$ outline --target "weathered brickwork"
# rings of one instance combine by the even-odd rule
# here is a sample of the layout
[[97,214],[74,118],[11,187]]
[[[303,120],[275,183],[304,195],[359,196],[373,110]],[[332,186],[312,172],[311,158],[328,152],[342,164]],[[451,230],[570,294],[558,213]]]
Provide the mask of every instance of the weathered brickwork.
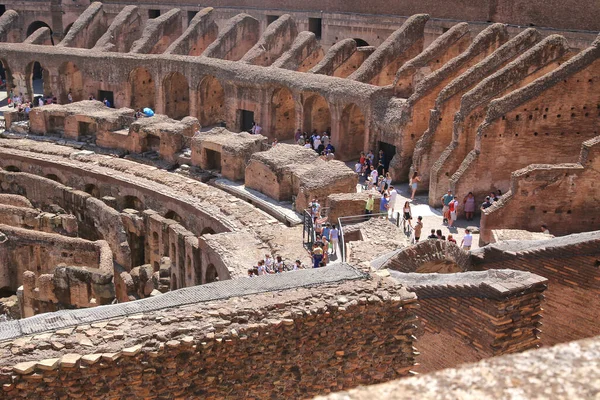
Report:
[[[32,353],[24,352],[11,359],[3,358],[0,380],[3,385],[2,398],[48,396],[90,398],[106,398],[160,396],[201,396],[205,398],[266,398],[273,397],[300,398],[370,383],[381,382],[407,375],[415,363],[413,344],[415,297],[391,282],[381,281],[355,281],[335,285],[256,295],[177,309],[168,309],[157,313],[104,322],[68,330],[73,334],[62,336],[65,332],[51,332],[46,336],[73,343],[63,350],[38,350],[41,339],[27,339],[35,349]],[[78,331],[84,336],[91,329],[98,332],[82,344],[70,341]],[[3,348],[20,348],[17,340]],[[100,340],[103,336],[112,338],[106,342]],[[50,359],[42,360],[37,354],[41,354]]]

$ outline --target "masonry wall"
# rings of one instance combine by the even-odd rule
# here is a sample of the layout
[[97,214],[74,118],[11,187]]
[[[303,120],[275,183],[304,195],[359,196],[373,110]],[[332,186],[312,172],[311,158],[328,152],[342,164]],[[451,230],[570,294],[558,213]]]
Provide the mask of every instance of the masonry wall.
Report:
[[[363,281],[280,292],[276,308],[265,302],[273,293],[249,296],[249,307],[232,306],[242,298],[213,302],[207,307],[201,303],[182,310],[167,310],[169,317],[162,334],[151,328],[155,321],[144,318],[108,321],[103,326],[119,327],[127,338],[137,336],[134,344],[121,336],[113,344],[127,346],[119,352],[92,354],[104,345],[75,349],[53,352],[57,360],[47,369],[20,369],[32,363],[28,360],[16,367],[22,374],[12,372],[10,368],[3,368],[0,378],[6,396],[32,398],[43,392],[45,396],[90,398],[105,397],[145,397],[149,396],[223,398],[303,398],[359,385],[386,381],[407,375],[413,366],[414,298],[392,285],[383,285]],[[309,298],[312,305],[305,305]]]
[[495,250],[493,247],[487,251],[482,259],[474,258],[479,268],[490,269],[498,269],[507,268],[535,273],[548,278],[548,289],[545,293],[544,318],[542,341],[543,345],[550,345],[600,335],[600,328],[597,322],[600,317],[600,273],[597,262],[600,258],[600,240],[594,238],[564,246],[550,246],[516,252]]

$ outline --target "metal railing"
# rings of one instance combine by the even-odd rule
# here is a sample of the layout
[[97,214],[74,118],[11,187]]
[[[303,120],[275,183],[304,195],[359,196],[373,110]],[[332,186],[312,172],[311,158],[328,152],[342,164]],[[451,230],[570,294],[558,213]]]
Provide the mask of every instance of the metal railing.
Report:
[[342,262],[346,262],[346,245],[344,233],[344,228],[349,226],[368,221],[372,218],[386,218],[389,222],[389,217],[387,211],[386,213],[368,214],[357,215],[353,216],[339,217],[338,222],[340,237],[339,244],[342,257]]
[[[312,211],[309,207],[309,209],[305,209],[302,213],[303,219],[303,242],[307,245],[309,249],[312,249],[312,246],[316,239],[316,231],[315,226],[314,219],[312,215]],[[321,223],[327,222],[329,211],[329,207],[319,209],[321,210],[317,219]]]

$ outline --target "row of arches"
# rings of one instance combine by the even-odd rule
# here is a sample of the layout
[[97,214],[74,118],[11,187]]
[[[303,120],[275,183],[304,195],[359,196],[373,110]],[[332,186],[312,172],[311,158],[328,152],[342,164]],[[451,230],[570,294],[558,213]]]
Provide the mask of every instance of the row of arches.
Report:
[[[272,137],[282,140],[292,139],[297,128],[309,133],[315,130],[320,133],[327,130],[338,131],[339,139],[337,152],[344,154],[345,159],[356,157],[364,150],[365,134],[365,117],[359,106],[353,103],[346,105],[337,118],[339,125],[333,127],[332,114],[329,103],[322,95],[315,93],[303,94],[299,104],[291,90],[285,87],[279,87],[272,93],[269,104],[269,121],[260,121],[263,128]],[[202,126],[207,127],[216,125],[226,120],[225,91],[219,80],[213,75],[205,76],[198,85],[195,92],[191,91],[186,77],[178,72],[171,72],[161,82],[163,106],[162,112],[174,119],[181,119],[191,114],[191,96],[195,95],[196,115]],[[82,71],[72,62],[65,62],[58,67],[58,93],[53,93],[47,68],[37,61],[32,61],[25,68],[25,84],[28,98],[32,99],[41,94],[47,96],[58,94],[59,103],[66,103],[70,92],[74,102],[87,99],[88,90],[93,94],[93,88],[86,88]],[[156,110],[157,94],[158,86],[152,74],[144,67],[137,67],[129,73],[128,80],[130,99],[128,106],[134,109],[151,108]],[[5,61],[0,60],[4,68],[8,87],[13,87],[12,74]],[[302,114],[300,119],[296,118],[300,109]]]

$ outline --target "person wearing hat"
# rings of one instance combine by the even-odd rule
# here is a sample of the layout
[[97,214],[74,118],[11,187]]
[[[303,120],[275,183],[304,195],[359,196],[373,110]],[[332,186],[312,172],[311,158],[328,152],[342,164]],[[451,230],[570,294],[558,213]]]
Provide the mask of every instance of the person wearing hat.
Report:
[[443,204],[443,222],[444,224],[448,223],[449,217],[450,219],[449,210],[449,205],[451,201],[453,201],[454,197],[451,189],[448,189],[447,194],[443,195],[441,199]]

